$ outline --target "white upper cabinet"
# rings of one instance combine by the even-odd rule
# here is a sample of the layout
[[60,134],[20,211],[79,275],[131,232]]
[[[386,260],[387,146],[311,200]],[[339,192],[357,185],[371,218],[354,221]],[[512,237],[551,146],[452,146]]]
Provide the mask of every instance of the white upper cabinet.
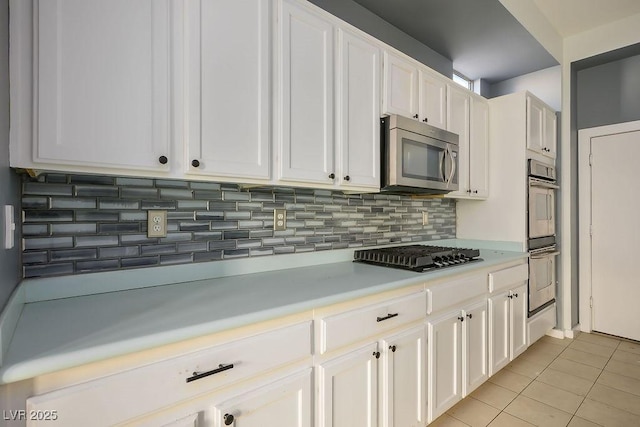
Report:
[[527,118],[527,149],[534,153],[540,154],[551,159],[556,159],[557,133],[557,121],[555,111],[538,99],[528,94],[526,98]]
[[396,114],[417,119],[419,118],[418,111],[418,68],[412,63],[389,52],[385,51],[384,56],[383,104],[383,113],[390,114]]
[[489,126],[489,112],[488,103],[484,98],[475,95],[463,88],[459,87],[454,83],[447,84],[447,130],[459,135],[459,155],[458,174],[459,190],[448,194],[448,197],[476,199],[487,199],[489,192],[488,172]]
[[447,121],[447,79],[439,75],[435,72],[410,59],[403,58],[385,50],[384,57],[383,98],[382,112],[386,114],[396,114],[412,118],[442,129],[446,129]]
[[489,195],[489,105],[487,100],[478,96],[472,96],[470,107],[470,121],[469,162],[469,185],[470,195],[476,198],[487,198]]
[[186,117],[188,132],[184,170],[189,173],[221,177],[233,177],[245,180],[266,180],[270,179],[271,101],[271,26],[272,2],[267,0],[238,0],[231,2],[218,1],[192,1],[186,3],[186,49],[188,82],[186,99],[188,100]]
[[419,70],[419,116],[420,120],[431,125],[442,129],[446,129],[447,121],[447,85],[443,78],[439,78],[432,73],[424,70]]
[[380,49],[367,39],[347,30],[338,29],[338,55],[337,136],[338,158],[336,162],[340,167],[339,174],[335,178],[342,188],[354,187],[352,188],[364,187],[378,189],[380,185],[380,85]]
[[[170,81],[170,2],[166,0],[115,0],[107,2],[99,0],[48,0],[35,3],[34,62],[34,148],[31,161],[88,167],[110,167],[114,168],[163,170],[168,168],[170,137]],[[26,51],[16,55],[28,55]]]
[[334,64],[333,60],[334,32],[332,22],[310,8],[291,0],[285,0],[281,2],[279,25],[279,106],[278,113],[279,121],[280,143],[277,161],[279,180],[323,184],[333,184],[335,178],[334,159],[334,79]]

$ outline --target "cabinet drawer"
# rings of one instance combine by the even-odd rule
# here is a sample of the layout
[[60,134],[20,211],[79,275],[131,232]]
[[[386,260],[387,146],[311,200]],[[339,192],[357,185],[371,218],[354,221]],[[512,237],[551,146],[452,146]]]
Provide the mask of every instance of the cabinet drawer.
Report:
[[520,284],[523,281],[528,280],[529,275],[528,264],[522,264],[517,266],[497,271],[489,274],[489,292],[497,291],[511,286]]
[[408,323],[422,319],[426,316],[426,293],[422,292],[390,300],[384,303],[369,306],[326,317],[319,319],[320,354],[327,352]]
[[429,295],[427,309],[427,313],[430,314],[463,302],[467,300],[481,295],[486,293],[486,275],[479,275],[477,276],[467,277],[451,281],[445,282],[427,289]]
[[[27,409],[35,411],[57,411],[57,420],[42,422],[47,425],[85,425],[87,419],[98,421],[92,425],[110,425],[130,419],[232,383],[311,356],[311,321],[299,324],[263,333],[192,353],[33,397],[27,399]],[[28,425],[40,425],[37,421]],[[200,379],[195,373],[203,374]],[[203,375],[210,372],[216,372],[209,375]]]

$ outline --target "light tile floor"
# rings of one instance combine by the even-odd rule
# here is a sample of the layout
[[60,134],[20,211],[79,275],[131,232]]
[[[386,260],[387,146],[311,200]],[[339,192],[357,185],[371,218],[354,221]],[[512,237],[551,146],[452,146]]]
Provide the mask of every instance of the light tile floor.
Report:
[[621,340],[602,335],[582,333],[572,340],[566,339],[562,340],[545,336],[467,397],[429,426],[473,427],[564,426],[577,427],[600,426],[640,426],[640,343]]

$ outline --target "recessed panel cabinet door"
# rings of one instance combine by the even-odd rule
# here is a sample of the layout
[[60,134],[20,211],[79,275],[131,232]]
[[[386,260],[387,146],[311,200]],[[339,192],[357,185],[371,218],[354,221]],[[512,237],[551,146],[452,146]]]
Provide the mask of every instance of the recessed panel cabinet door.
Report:
[[370,345],[355,350],[319,365],[317,369],[318,387],[318,395],[317,409],[318,427],[377,427],[377,414],[378,360],[380,356],[376,345]]
[[488,301],[489,307],[489,375],[493,375],[496,373],[510,362],[510,303],[509,292],[505,291],[490,297]]
[[463,385],[465,397],[487,380],[488,376],[488,371],[487,326],[488,322],[487,313],[487,302],[484,300],[481,302],[465,308],[465,315],[464,328],[465,334],[463,346],[466,348],[463,351],[464,362],[465,380]]
[[544,115],[544,106],[534,99],[528,96],[527,101],[527,148],[535,152],[543,154],[544,139],[544,131],[543,127]]
[[522,286],[515,288],[512,293],[512,297],[510,302],[511,306],[511,358],[512,360],[526,350],[527,346],[527,285],[522,285]]
[[407,117],[412,117],[417,119],[418,111],[418,70],[416,66],[402,59],[387,52],[384,52],[384,87],[383,112],[389,114],[398,114]]
[[469,151],[470,133],[470,107],[471,97],[463,88],[447,85],[447,130],[459,135],[458,172],[457,170],[459,187],[458,193],[468,194],[470,189],[469,184],[469,169],[470,155]]
[[333,184],[335,176],[334,165],[334,137],[333,114],[334,70],[333,61],[334,39],[332,23],[300,4],[284,0],[281,5],[279,24],[280,57],[279,68],[279,123],[279,134],[280,140],[278,180]]
[[34,154],[34,162],[141,169],[164,169],[169,167],[161,156],[169,156],[170,105],[169,101],[170,37],[169,0],[47,0],[36,2],[35,13],[37,32],[35,108],[37,112]]
[[489,105],[487,101],[471,98],[471,105],[469,155],[469,188],[471,191],[470,195],[474,197],[486,198],[489,194]]
[[270,100],[270,51],[272,2],[268,0],[205,1],[195,0],[186,3],[187,16],[188,94],[188,150],[185,169],[190,173],[227,177],[268,180],[270,173],[270,137],[271,133]]
[[426,425],[426,362],[425,358],[426,344],[426,327],[422,325],[388,338],[382,341],[382,375],[380,391],[381,412],[381,427],[403,426],[410,427],[421,427]]
[[441,129],[446,129],[447,97],[447,86],[443,79],[435,77],[428,72],[421,70],[419,72],[419,119],[424,122]]
[[341,174],[338,178],[341,186],[368,187],[378,189],[380,185],[380,49],[363,38],[341,28],[338,33],[339,41],[339,63],[338,120]]
[[431,422],[441,415],[455,403],[462,399],[462,363],[461,359],[462,329],[461,314],[458,310],[428,322],[429,333],[428,340],[428,382],[429,386],[428,393],[429,407],[428,421]]
[[211,415],[210,425],[214,427],[223,427],[231,425],[235,427],[262,427],[269,426],[312,427],[312,399],[311,368],[297,374],[275,380],[265,385],[253,389],[249,386],[245,389],[237,391],[235,395],[228,398],[221,397],[221,402],[214,405]]

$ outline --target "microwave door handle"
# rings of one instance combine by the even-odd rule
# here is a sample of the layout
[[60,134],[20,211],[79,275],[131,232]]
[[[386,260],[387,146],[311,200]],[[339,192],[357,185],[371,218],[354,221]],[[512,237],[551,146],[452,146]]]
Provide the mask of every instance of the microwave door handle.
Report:
[[448,146],[447,150],[449,158],[451,162],[451,170],[449,178],[447,181],[447,185],[450,185],[452,181],[454,176],[455,176],[456,168],[455,160],[452,152],[450,148]]
[[443,182],[446,178],[445,176],[444,165],[446,157],[446,150],[445,152],[444,150],[439,152],[439,158],[440,156],[439,165],[439,176],[442,178]]

